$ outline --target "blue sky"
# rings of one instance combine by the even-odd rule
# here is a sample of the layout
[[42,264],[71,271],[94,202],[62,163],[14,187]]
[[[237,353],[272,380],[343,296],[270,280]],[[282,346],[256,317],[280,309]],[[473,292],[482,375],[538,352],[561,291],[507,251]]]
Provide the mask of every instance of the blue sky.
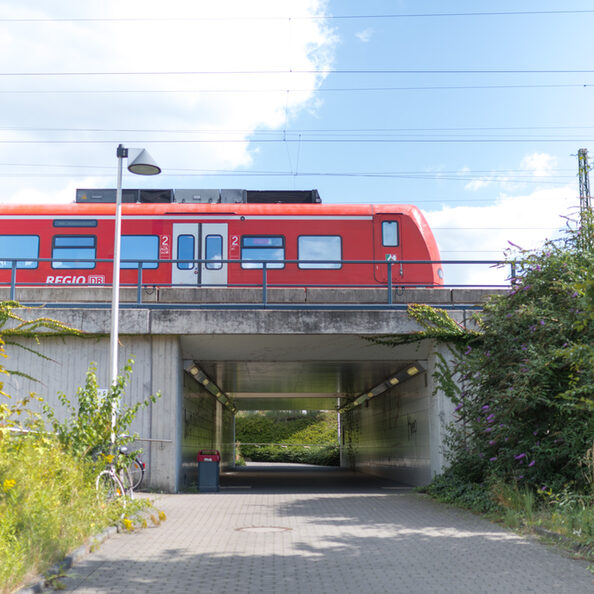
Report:
[[[165,171],[158,181],[127,177],[125,185],[187,188],[317,189],[326,203],[417,203],[432,224],[444,259],[500,259],[509,241],[530,249],[555,234],[579,203],[576,150],[591,147],[594,130],[592,111],[594,76],[592,56],[593,3],[583,0],[491,0],[477,1],[331,0],[222,0],[216,3],[174,0],[165,4],[151,0],[89,2],[25,0],[0,3],[0,175],[5,183],[0,202],[69,202],[77,187],[114,187],[116,145],[145,146]],[[491,282],[504,274],[485,267],[447,269],[449,282]]]

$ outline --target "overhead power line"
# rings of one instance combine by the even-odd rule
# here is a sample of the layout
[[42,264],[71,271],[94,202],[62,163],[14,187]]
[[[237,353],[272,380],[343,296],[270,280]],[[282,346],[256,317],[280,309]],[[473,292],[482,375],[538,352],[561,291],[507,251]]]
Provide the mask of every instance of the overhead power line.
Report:
[[455,12],[409,13],[391,13],[347,15],[332,15],[328,14],[300,16],[248,16],[178,17],[159,17],[83,18],[36,18],[30,17],[0,18],[0,22],[11,23],[51,23],[74,22],[118,23],[143,22],[197,22],[228,21],[288,21],[311,20],[352,20],[385,19],[430,18],[470,17],[509,16],[558,15],[565,14],[569,15],[594,13],[594,10],[586,9],[559,9],[561,10],[503,11]]
[[440,75],[456,74],[458,75],[495,74],[521,75],[532,74],[594,74],[594,69],[293,69],[282,69],[267,70],[259,69],[229,70],[164,71],[68,71],[0,72],[0,76],[7,77],[67,77],[90,76],[94,77],[107,76],[173,76],[234,75],[295,75],[299,74],[332,75]]
[[251,89],[242,88],[223,89],[219,88],[183,89],[75,89],[68,90],[54,89],[0,89],[0,94],[122,94],[185,94],[218,93],[223,94],[228,93],[232,94],[243,93],[314,93],[351,92],[374,92],[456,90],[504,89],[555,88],[588,88],[593,87],[594,83],[588,82],[584,83],[518,84],[488,85],[447,85],[417,86],[345,87],[336,87],[267,89],[263,88]]

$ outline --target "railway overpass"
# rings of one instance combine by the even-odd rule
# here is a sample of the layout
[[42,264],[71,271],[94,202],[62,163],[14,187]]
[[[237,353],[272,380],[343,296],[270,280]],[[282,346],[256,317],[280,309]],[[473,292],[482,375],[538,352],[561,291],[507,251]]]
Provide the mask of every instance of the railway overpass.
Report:
[[[205,448],[218,448],[222,454],[222,470],[232,467],[234,458],[234,412],[238,410],[333,410],[351,403],[351,409],[341,414],[341,463],[365,473],[389,477],[414,485],[426,483],[445,465],[442,448],[445,427],[452,414],[452,405],[443,394],[434,392],[433,372],[438,351],[445,352],[445,346],[426,340],[394,349],[369,343],[364,337],[414,333],[421,329],[405,310],[410,303],[423,303],[447,309],[464,326],[493,289],[394,289],[388,296],[385,289],[270,288],[264,295],[256,288],[165,288],[121,289],[119,367],[132,357],[135,362],[126,400],[131,403],[160,391],[162,396],[155,405],[140,412],[132,428],[138,434],[149,469],[148,486],[171,492],[187,489],[197,480],[196,452]],[[36,392],[59,411],[57,392],[72,396],[83,383],[90,363],[95,362],[100,386],[107,387],[109,371],[110,287],[19,287],[14,297],[22,304],[43,307],[18,311],[24,318],[49,317],[84,331],[86,337],[46,337],[39,345],[20,339],[46,356],[42,359],[25,349],[9,349],[9,367],[35,376],[39,383],[14,375],[5,382],[5,390],[14,397]],[[0,289],[2,300],[9,299],[8,289]]]

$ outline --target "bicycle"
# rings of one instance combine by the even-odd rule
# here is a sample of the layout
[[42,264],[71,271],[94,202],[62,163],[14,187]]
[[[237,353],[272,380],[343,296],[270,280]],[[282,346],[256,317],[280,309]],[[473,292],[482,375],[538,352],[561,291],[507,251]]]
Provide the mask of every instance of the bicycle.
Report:
[[132,484],[132,489],[133,491],[137,490],[140,486],[143,480],[145,472],[145,463],[138,457],[136,456],[132,458],[127,470],[131,476]]
[[[133,480],[128,468],[117,463],[118,456],[111,454],[103,457],[105,457],[108,463],[105,469],[100,472],[97,476],[95,485],[97,491],[103,493],[108,501],[112,501],[117,498],[122,497],[125,506],[125,497],[133,498]],[[126,456],[127,450],[126,446],[122,446],[118,448],[119,455]]]

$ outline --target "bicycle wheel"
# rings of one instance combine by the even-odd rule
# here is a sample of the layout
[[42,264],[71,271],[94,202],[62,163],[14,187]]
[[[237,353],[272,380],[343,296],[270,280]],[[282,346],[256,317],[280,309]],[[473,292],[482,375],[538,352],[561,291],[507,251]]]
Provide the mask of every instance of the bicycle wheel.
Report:
[[98,474],[96,481],[96,488],[99,493],[103,494],[107,501],[112,501],[119,497],[124,497],[125,493],[125,489],[120,480],[113,471],[107,469]]
[[118,477],[124,489],[124,494],[128,496],[132,499],[133,497],[133,482],[132,477],[128,469],[129,468],[121,468],[118,472]]
[[131,463],[128,469],[132,478],[132,489],[137,490],[140,486],[143,480],[144,474],[144,463],[138,458],[134,458]]

